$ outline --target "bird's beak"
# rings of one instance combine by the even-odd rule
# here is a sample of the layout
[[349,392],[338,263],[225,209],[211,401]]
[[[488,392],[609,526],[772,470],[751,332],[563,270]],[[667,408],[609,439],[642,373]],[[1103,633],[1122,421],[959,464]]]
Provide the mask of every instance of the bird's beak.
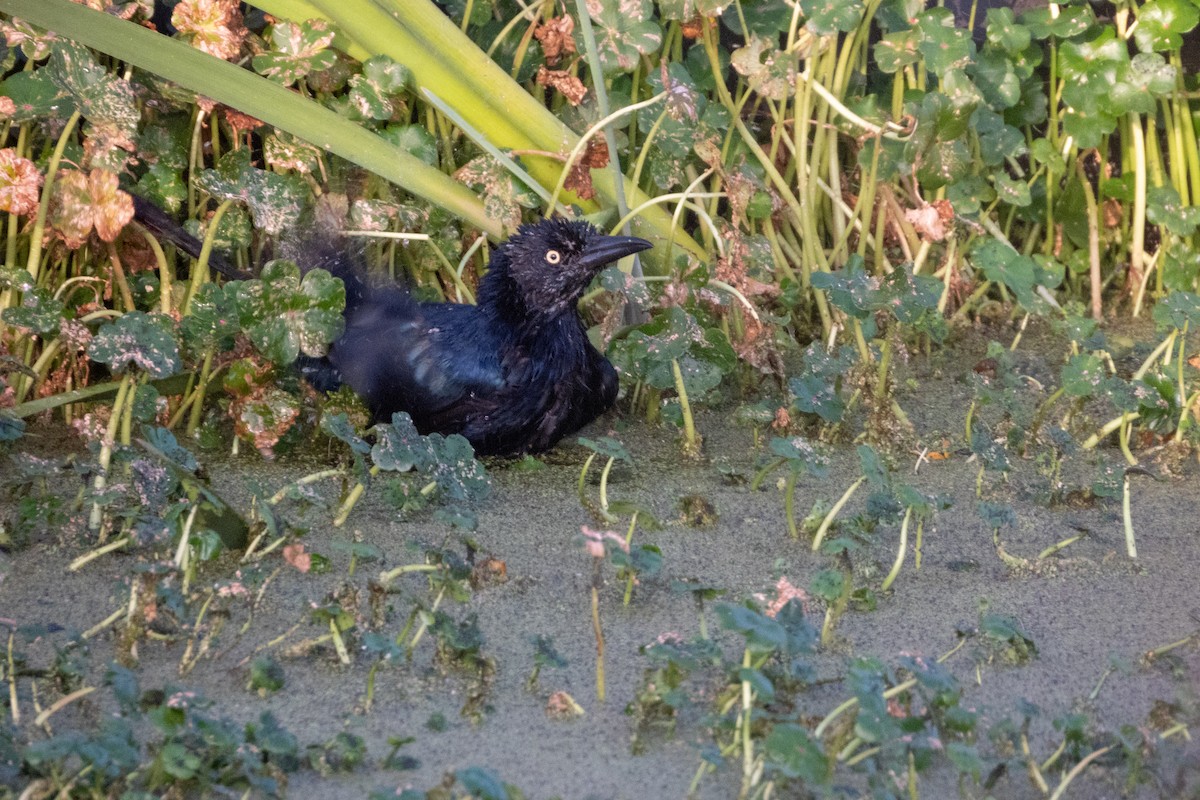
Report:
[[649,249],[653,246],[649,241],[635,237],[612,236],[598,235],[588,239],[581,257],[577,263],[583,268],[591,270],[598,270],[606,265],[626,256]]

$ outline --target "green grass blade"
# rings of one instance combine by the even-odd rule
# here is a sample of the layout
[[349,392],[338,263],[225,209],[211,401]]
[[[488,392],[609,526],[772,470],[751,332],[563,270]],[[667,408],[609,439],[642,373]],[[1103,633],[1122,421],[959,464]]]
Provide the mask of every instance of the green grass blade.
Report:
[[499,223],[486,215],[481,201],[467,188],[399,148],[320,105],[255,74],[132,23],[75,4],[67,0],[0,0],[0,12],[11,14],[151,72],[290,133],[377,174],[464,219],[495,237],[503,234]]

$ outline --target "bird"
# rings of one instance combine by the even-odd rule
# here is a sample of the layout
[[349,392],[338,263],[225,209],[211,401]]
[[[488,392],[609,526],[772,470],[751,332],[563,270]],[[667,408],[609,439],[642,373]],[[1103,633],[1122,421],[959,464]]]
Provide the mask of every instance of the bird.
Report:
[[[407,413],[420,434],[464,435],[478,455],[515,456],[546,451],[611,408],[618,394],[618,375],[612,364],[590,342],[576,306],[592,281],[607,264],[653,247],[649,241],[637,237],[605,235],[585,220],[547,219],[524,225],[493,250],[486,271],[477,288],[475,304],[417,301],[403,285],[372,285],[349,256],[324,257],[319,265],[343,280],[346,289],[345,330],[322,358],[305,358],[300,372],[315,388],[328,392],[347,385],[363,400],[377,422],[389,422],[397,412]],[[135,196],[135,217],[148,229],[196,258],[201,244],[152,203]],[[309,252],[345,252],[336,248],[314,247]],[[228,263],[215,263],[217,270],[235,272]]]

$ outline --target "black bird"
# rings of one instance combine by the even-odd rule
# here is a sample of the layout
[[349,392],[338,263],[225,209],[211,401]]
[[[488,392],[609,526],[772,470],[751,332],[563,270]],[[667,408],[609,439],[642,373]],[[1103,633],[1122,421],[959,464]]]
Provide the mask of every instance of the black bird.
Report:
[[[378,421],[389,421],[394,412],[408,412],[420,432],[465,435],[478,453],[509,455],[546,450],[608,409],[617,398],[618,380],[614,367],[590,343],[576,307],[587,286],[605,265],[653,246],[641,238],[607,236],[583,221],[547,220],[525,226],[494,250],[478,289],[476,305],[418,302],[401,286],[372,287],[346,257],[321,264],[346,285],[345,331],[323,359],[308,359],[301,370],[316,388],[328,391],[347,384],[363,399]],[[195,257],[201,244],[145,200],[135,199],[138,221]],[[227,272],[228,264],[213,266]]]

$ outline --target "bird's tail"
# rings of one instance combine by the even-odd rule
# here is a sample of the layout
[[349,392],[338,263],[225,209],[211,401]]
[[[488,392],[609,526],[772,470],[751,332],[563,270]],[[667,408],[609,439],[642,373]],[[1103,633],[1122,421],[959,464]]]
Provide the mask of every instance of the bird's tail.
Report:
[[[350,312],[363,303],[370,293],[370,287],[340,238],[331,234],[301,235],[300,240],[285,248],[286,255],[294,260],[304,273],[317,268],[324,269],[342,280],[346,290],[346,311]],[[133,195],[135,218],[139,224],[160,239],[172,244],[193,258],[199,259],[203,243],[180,225],[169,215],[149,200]],[[244,280],[252,278],[251,274],[239,269],[223,254],[210,252],[208,263],[211,268],[229,279]]]
[[[168,214],[150,201],[135,194],[133,198],[136,221],[144,228],[161,240],[167,241],[193,258],[200,259],[203,243],[183,228]],[[222,254],[211,251],[208,261],[209,267],[230,279],[243,280],[251,278],[250,274],[238,269]]]

